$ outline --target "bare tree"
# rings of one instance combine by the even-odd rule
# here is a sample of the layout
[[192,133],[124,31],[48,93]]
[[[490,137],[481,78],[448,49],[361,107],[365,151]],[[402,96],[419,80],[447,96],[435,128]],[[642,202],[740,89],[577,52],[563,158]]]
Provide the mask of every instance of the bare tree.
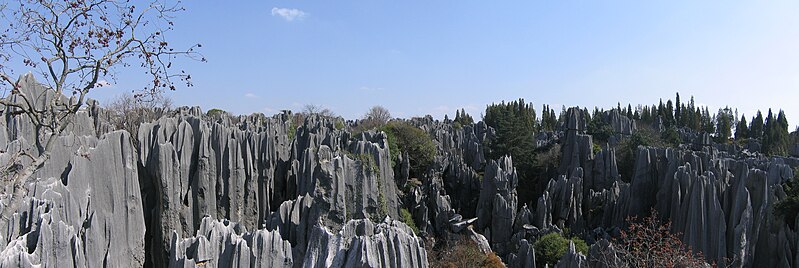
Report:
[[325,117],[336,117],[336,114],[331,110],[327,108],[320,105],[310,104],[306,104],[303,108],[302,113],[307,114],[305,115],[316,114]]
[[[174,15],[184,9],[178,3],[170,4],[155,0],[139,7],[126,0],[18,0],[0,4],[0,23],[8,27],[0,30],[0,91],[3,97],[0,102],[13,115],[25,115],[35,129],[35,150],[19,152],[12,158],[27,160],[6,167],[3,183],[10,185],[13,192],[8,205],[4,206],[0,216],[6,222],[16,209],[16,202],[25,192],[24,185],[49,158],[55,141],[72,123],[78,110],[85,104],[87,94],[96,88],[102,86],[107,79],[113,80],[120,69],[133,66],[141,67],[149,78],[150,83],[135,93],[135,97],[148,100],[167,89],[175,90],[175,82],[184,82],[191,87],[191,76],[184,71],[175,71],[171,68],[174,58],[185,57],[205,61],[195,50],[200,44],[181,50],[173,48],[165,37],[172,29]],[[10,64],[22,64],[37,71],[47,88],[44,97],[31,95],[12,79],[14,75]]]
[[164,114],[164,113],[172,108],[172,100],[164,95],[160,94],[153,96],[151,100],[145,102],[131,94],[123,94],[116,97],[109,103],[105,107],[108,112],[111,113],[110,122],[117,129],[123,129],[129,132],[135,145],[138,145],[138,127],[143,123],[154,121]]
[[376,127],[384,125],[391,119],[391,115],[389,111],[384,107],[378,105],[373,107],[365,114],[364,119],[365,123],[373,127]]

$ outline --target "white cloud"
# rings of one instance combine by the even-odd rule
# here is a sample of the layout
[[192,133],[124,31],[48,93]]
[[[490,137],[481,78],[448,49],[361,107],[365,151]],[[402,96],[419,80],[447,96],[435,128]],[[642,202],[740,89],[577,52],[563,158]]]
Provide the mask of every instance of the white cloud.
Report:
[[261,110],[264,112],[268,115],[269,115],[273,114],[277,112],[275,109],[269,107],[265,107]]
[[246,93],[244,96],[244,97],[249,98],[258,98],[258,96],[253,93]]
[[277,16],[281,17],[287,21],[291,22],[291,21],[304,19],[308,14],[298,9],[281,8],[273,7],[271,11],[271,15],[273,16]]
[[384,88],[380,87],[371,87],[363,86],[358,89],[365,92],[379,92],[384,90]]

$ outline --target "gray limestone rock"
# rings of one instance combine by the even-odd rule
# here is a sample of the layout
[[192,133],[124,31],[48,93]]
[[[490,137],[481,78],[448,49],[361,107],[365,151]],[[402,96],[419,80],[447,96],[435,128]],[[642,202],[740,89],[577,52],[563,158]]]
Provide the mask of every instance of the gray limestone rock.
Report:
[[497,162],[492,161],[488,164],[480,193],[477,209],[477,224],[478,230],[487,230],[482,233],[491,234],[487,236],[493,247],[501,256],[505,254],[504,248],[508,246],[513,230],[513,222],[516,217],[517,209],[517,200],[516,187],[518,184],[518,178],[514,168],[510,157],[503,157]]
[[226,220],[222,221],[215,220],[205,216],[201,221],[200,226],[195,236],[183,238],[176,231],[172,233],[169,263],[169,267],[195,267],[199,266],[220,267],[293,267],[292,250],[291,244],[283,239],[278,231],[257,230],[249,233],[244,227]]
[[421,239],[415,236],[412,230],[403,223],[386,218],[383,223],[375,224],[368,219],[350,221],[338,232],[334,234],[324,227],[318,225],[314,226],[309,239],[308,249],[303,262],[303,267],[427,267],[427,255]]
[[574,243],[571,241],[569,241],[569,247],[566,253],[565,253],[554,267],[557,268],[563,267],[564,268],[588,268],[588,263],[587,258],[581,253],[576,251]]
[[[2,240],[7,244],[0,254],[0,266],[36,266],[83,267],[93,264],[102,264],[118,267],[139,267],[144,265],[145,257],[144,239],[145,229],[135,158],[135,153],[126,132],[118,131],[104,135],[100,138],[68,136],[61,137],[54,149],[51,161],[35,174],[36,179],[27,183],[28,195],[21,200],[25,205],[17,207],[17,211],[6,225],[10,227],[2,233]],[[7,194],[2,201],[4,206],[8,205]]]

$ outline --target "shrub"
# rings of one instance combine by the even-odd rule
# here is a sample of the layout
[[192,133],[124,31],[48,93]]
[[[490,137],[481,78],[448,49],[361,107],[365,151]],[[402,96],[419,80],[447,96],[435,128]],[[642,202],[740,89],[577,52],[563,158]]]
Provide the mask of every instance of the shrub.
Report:
[[612,127],[603,120],[603,116],[599,113],[595,113],[594,116],[588,124],[587,129],[587,133],[591,135],[596,141],[601,142],[607,142],[610,137],[613,136],[614,131]]
[[543,267],[546,263],[551,266],[557,263],[566,252],[568,249],[569,241],[572,241],[575,245],[576,250],[581,253],[587,255],[588,247],[586,243],[581,239],[577,238],[567,239],[558,233],[550,233],[543,236],[537,240],[534,244],[536,255],[536,262],[539,267]]
[[794,169],[794,178],[784,183],[783,186],[786,194],[786,198],[776,203],[774,213],[786,223],[788,224],[790,228],[796,230],[795,221],[799,212],[799,166]]
[[207,111],[206,114],[208,117],[217,118],[221,117],[222,115],[226,113],[224,110],[214,108]]
[[652,128],[642,124],[639,128],[630,138],[622,140],[618,145],[617,148],[618,169],[623,181],[629,182],[634,172],[637,151],[639,146],[657,146],[662,147],[666,145],[662,140],[660,135]]
[[430,136],[425,131],[406,122],[398,121],[392,121],[380,129],[387,134],[391,156],[392,163],[398,164],[399,152],[406,152],[409,159],[411,177],[417,177],[423,174],[432,162],[437,150]]
[[436,248],[428,249],[428,260],[430,267],[455,267],[459,268],[464,267],[487,267],[494,268],[505,267],[500,258],[492,252],[485,254],[480,251],[476,243],[466,236],[459,237],[459,239],[441,243]]
[[609,265],[627,267],[701,267],[706,264],[701,254],[693,254],[690,248],[679,239],[679,234],[670,233],[670,222],[661,225],[655,210],[649,216],[639,220],[635,217],[629,217],[626,221],[630,224],[626,229],[621,231],[621,235],[614,240],[617,259],[612,260],[605,257],[614,256],[602,252],[593,257],[591,261]]
[[161,95],[154,95],[146,101],[129,94],[123,94],[112,100],[105,108],[112,116],[109,119],[116,129],[128,131],[134,144],[138,147],[138,129],[141,124],[153,121],[159,118],[163,113],[171,108],[172,102],[168,97]]
[[417,236],[419,233],[418,227],[416,225],[411,214],[407,209],[403,208],[400,211],[401,218],[402,222],[409,226],[413,231]]
[[665,130],[661,133],[661,137],[662,141],[666,144],[674,147],[678,146],[682,143],[682,139],[677,131],[676,127],[672,126]]

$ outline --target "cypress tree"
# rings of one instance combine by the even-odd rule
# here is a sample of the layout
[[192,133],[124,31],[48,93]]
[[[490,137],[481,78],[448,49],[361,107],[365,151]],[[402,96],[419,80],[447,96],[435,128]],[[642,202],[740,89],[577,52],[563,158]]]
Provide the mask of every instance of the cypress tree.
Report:
[[675,104],[675,122],[677,127],[681,127],[683,126],[682,121],[682,113],[681,115],[682,110],[681,106],[679,93],[676,93]]
[[755,117],[753,117],[752,121],[749,128],[749,137],[756,139],[760,139],[763,137],[763,133],[764,121],[762,113],[758,110]]
[[735,138],[736,140],[740,140],[747,139],[749,135],[749,131],[746,120],[745,115],[742,115],[740,120],[736,126],[735,134]]

